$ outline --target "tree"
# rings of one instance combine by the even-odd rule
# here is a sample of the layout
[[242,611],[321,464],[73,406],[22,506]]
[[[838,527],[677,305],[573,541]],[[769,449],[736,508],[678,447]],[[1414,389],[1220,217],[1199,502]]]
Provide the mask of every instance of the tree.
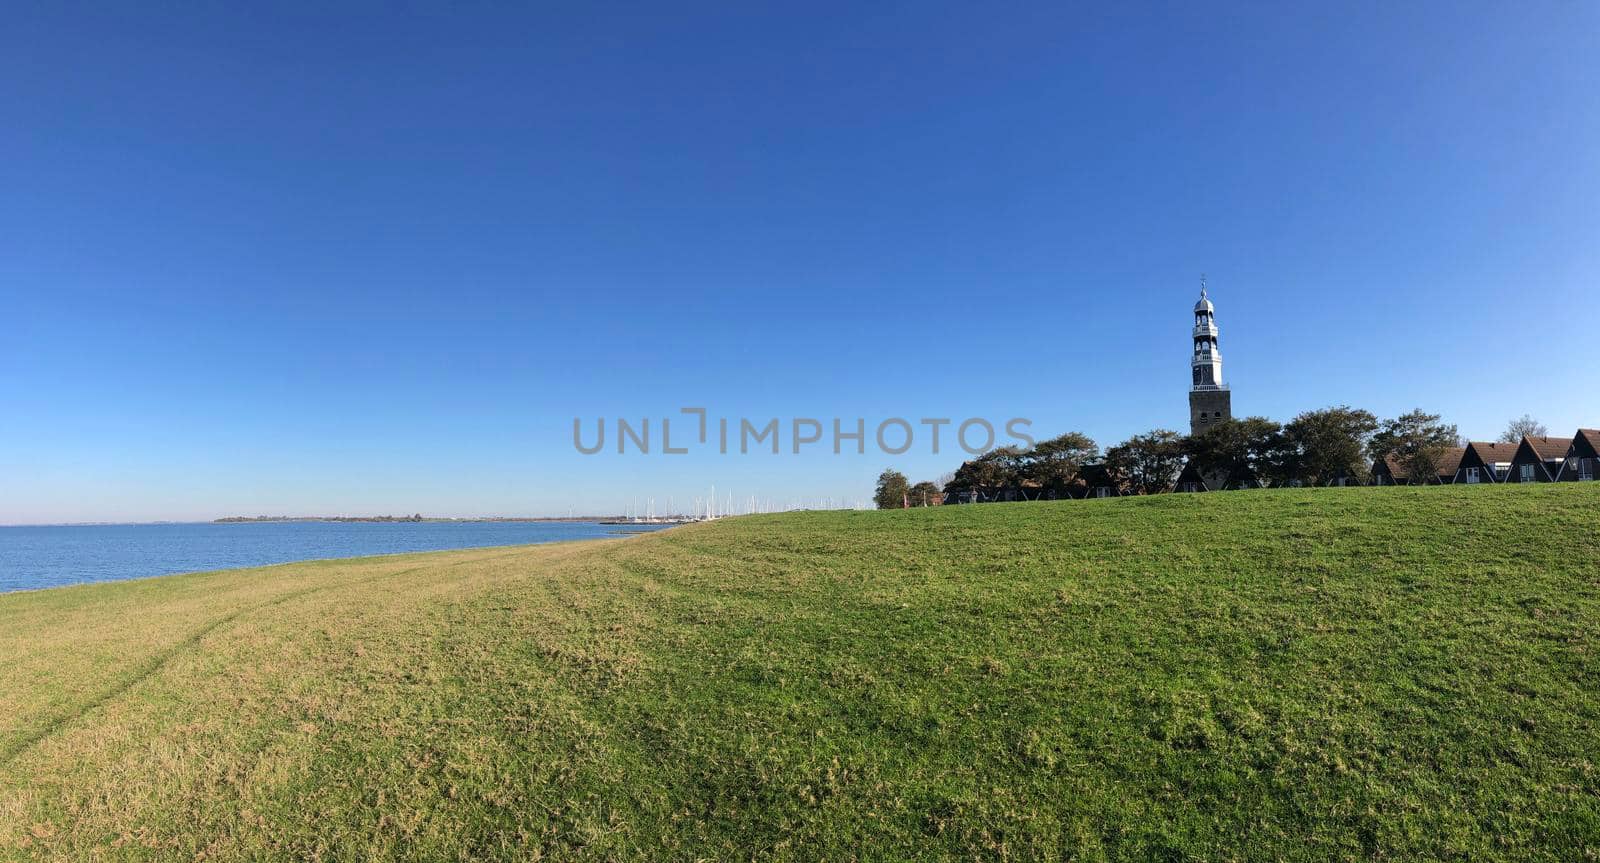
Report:
[[991,492],[1003,488],[1016,486],[1021,480],[1020,466],[1023,455],[1022,451],[1015,447],[1008,446],[994,449],[962,464],[955,473],[951,481],[945,484],[945,491],[964,493],[972,491]]
[[912,507],[918,507],[939,505],[942,501],[942,494],[938,485],[929,481],[921,481],[910,487],[909,492],[909,502]]
[[1237,488],[1253,479],[1259,481],[1283,473],[1279,466],[1283,460],[1280,424],[1262,417],[1250,417],[1243,420],[1228,419],[1211,426],[1199,434],[1183,439],[1183,451],[1203,475],[1224,475],[1228,486]]
[[1535,437],[1544,437],[1548,435],[1548,428],[1529,415],[1525,413],[1521,418],[1510,421],[1498,439],[1499,442],[1512,443],[1519,443],[1524,436]]
[[1369,439],[1378,427],[1376,417],[1368,411],[1341,406],[1304,412],[1283,427],[1283,454],[1289,468],[1287,475],[1312,484],[1327,484],[1344,477],[1366,478],[1367,467],[1364,457]]
[[1036,444],[1020,458],[1020,477],[1036,481],[1044,488],[1064,492],[1084,465],[1096,460],[1099,456],[1099,448],[1093,439],[1079,432],[1069,432]]
[[1383,422],[1368,443],[1368,454],[1374,460],[1392,458],[1405,472],[1414,484],[1424,484],[1436,478],[1439,465],[1445,451],[1460,442],[1456,426],[1442,423],[1439,415],[1427,414],[1420,408]]
[[885,469],[878,478],[874,498],[877,509],[897,509],[906,507],[909,493],[909,484],[905,475],[892,469]]
[[1169,490],[1182,467],[1185,457],[1184,438],[1171,430],[1157,429],[1142,435],[1137,435],[1106,451],[1105,458],[1107,468],[1115,477],[1125,481],[1142,494],[1154,494]]
[[992,466],[992,471],[996,477],[998,485],[1015,486],[1019,484],[1026,474],[1028,462],[1028,452],[1017,446],[1007,445],[995,449],[979,457],[981,461]]

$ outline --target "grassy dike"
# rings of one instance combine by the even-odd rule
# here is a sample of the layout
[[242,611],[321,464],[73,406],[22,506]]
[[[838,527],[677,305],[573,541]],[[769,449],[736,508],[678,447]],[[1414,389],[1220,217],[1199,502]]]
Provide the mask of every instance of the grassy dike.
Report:
[[1600,484],[1537,487],[1295,490],[864,513],[807,513],[739,518],[627,540],[308,563],[0,596],[0,857],[28,859],[503,860],[842,860],[1074,858],[1088,860],[1597,859],[1600,834]]

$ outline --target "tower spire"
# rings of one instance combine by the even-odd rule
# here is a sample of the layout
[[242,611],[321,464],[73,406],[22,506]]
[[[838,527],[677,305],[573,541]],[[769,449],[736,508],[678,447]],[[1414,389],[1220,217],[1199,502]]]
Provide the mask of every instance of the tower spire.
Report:
[[1218,342],[1219,331],[1215,322],[1215,307],[1209,299],[1206,275],[1201,274],[1201,299],[1194,305],[1193,351],[1191,357],[1192,385],[1190,392],[1191,433],[1197,434],[1212,425],[1231,417],[1231,394],[1222,379],[1222,364]]

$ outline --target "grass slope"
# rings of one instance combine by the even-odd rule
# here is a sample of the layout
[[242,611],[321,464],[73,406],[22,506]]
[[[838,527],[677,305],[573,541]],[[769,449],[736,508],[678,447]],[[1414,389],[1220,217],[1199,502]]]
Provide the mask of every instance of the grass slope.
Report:
[[758,859],[1063,858],[1092,860],[1593,859],[1600,854],[1600,484],[1520,488],[1330,489],[742,518],[618,542],[466,551],[302,564],[0,596],[0,856],[55,859]]

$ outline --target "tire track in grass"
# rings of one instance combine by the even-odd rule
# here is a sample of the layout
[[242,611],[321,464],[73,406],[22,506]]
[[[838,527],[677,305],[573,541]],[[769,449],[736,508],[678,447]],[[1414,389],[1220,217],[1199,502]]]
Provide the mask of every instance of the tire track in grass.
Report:
[[[136,666],[134,670],[113,683],[81,706],[46,721],[32,731],[24,733],[0,749],[0,767],[7,767],[19,757],[47,738],[91,712],[117,699],[160,671],[181,653],[196,647],[210,634],[244,616],[313,594],[337,588],[358,586],[424,571],[436,567],[425,564],[418,566],[361,579],[320,585],[289,592],[269,600],[241,607],[211,622]],[[526,553],[526,549],[512,553],[454,562],[437,568],[446,569],[465,564],[516,556]]]

